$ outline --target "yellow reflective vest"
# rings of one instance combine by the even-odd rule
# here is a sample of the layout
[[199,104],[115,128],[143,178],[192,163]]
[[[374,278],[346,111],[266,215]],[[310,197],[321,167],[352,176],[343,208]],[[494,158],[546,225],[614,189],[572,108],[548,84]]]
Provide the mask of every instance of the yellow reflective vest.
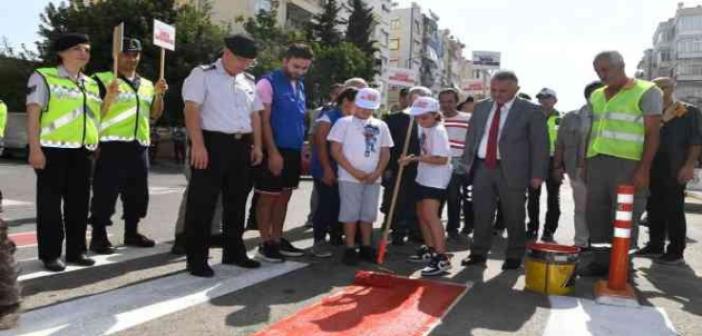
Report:
[[547,122],[547,128],[549,137],[550,155],[553,156],[555,152],[555,146],[557,138],[558,129],[561,119],[560,113],[554,110],[554,112],[548,117]]
[[7,116],[8,110],[6,105],[1,99],[0,102],[0,139],[4,138],[5,130],[7,123]]
[[[151,107],[154,99],[154,86],[152,82],[143,78],[139,78],[140,84],[138,88],[136,88],[122,78],[118,78],[120,92],[101,121],[99,138],[101,142],[109,142],[113,141],[126,142],[138,141],[143,146],[149,146],[150,142],[150,128],[149,124]],[[95,79],[102,83],[103,87],[108,87],[114,78],[113,72],[102,72],[94,75]]]

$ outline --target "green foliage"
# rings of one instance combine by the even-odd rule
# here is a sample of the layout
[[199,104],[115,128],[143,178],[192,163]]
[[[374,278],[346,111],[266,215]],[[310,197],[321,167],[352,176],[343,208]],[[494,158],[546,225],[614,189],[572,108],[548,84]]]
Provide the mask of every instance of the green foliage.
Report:
[[36,59],[36,55],[21,45],[21,51],[14,50],[5,39],[0,48],[0,79],[0,98],[7,104],[9,111],[16,112],[21,112],[25,111],[26,90],[26,84],[27,80],[34,68],[38,66]]
[[256,60],[256,65],[249,71],[258,78],[264,74],[281,66],[282,57],[288,45],[293,42],[303,40],[303,33],[296,31],[285,31],[276,24],[277,11],[273,10],[268,12],[262,11],[255,16],[244,20],[239,18],[238,22],[243,22],[244,30],[256,40],[260,47],[259,54]]
[[320,42],[326,45],[335,45],[341,42],[342,38],[342,34],[338,29],[339,26],[347,23],[346,21],[339,18],[339,14],[341,7],[338,5],[336,0],[326,0],[323,4],[323,11],[313,17],[313,19],[308,28],[308,38],[311,40]]
[[375,20],[373,13],[373,9],[366,4],[363,0],[351,0],[352,10],[348,22],[348,28],[346,32],[345,40],[353,44],[368,55],[372,55],[378,50],[375,45],[377,41],[373,40],[372,37],[373,32],[377,23]]
[[166,111],[162,122],[180,124],[182,119],[183,102],[180,94],[183,81],[195,66],[213,61],[221,50],[226,33],[225,29],[211,22],[209,16],[209,6],[176,6],[174,0],[112,0],[99,2],[88,7],[79,2],[75,5],[62,4],[58,6],[50,3],[41,16],[40,34],[44,39],[37,43],[40,57],[46,65],[55,65],[56,56],[51,49],[51,41],[64,32],[80,32],[89,33],[91,40],[91,60],[85,72],[90,73],[112,69],[112,29],[121,22],[125,22],[125,36],[140,39],[144,49],[139,70],[142,76],[154,80],[158,76],[160,49],[152,44],[153,36],[153,19],[176,25],[176,52],[166,51],[166,62],[165,75],[170,88],[166,96]]
[[316,57],[312,68],[306,77],[305,81],[308,94],[308,100],[312,102],[321,103],[328,95],[330,87],[333,83],[343,82],[348,79],[354,77],[361,77],[367,80],[372,79],[374,74],[373,59],[351,43],[346,42],[342,42],[336,45],[326,45],[319,43],[313,43],[313,47]]

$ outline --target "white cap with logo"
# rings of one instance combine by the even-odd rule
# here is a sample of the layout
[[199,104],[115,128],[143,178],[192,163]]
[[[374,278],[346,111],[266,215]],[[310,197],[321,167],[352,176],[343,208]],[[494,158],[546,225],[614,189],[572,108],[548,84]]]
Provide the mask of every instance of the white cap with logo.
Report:
[[410,115],[415,116],[421,115],[426,113],[435,112],[439,112],[440,108],[439,101],[434,98],[430,97],[418,97],[414,102],[411,107],[410,111]]
[[380,93],[376,89],[370,88],[364,88],[359,90],[356,96],[355,101],[355,105],[360,108],[368,109],[372,110],[376,110],[380,107],[381,103]]
[[543,88],[537,93],[536,98],[546,98],[550,97],[557,98],[556,92],[552,89],[547,88]]

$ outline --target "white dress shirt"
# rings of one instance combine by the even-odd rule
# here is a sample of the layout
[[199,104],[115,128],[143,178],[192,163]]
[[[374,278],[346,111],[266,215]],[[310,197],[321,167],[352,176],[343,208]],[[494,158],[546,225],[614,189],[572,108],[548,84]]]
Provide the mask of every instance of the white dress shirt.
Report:
[[233,77],[225,70],[220,58],[214,64],[207,66],[200,66],[195,68],[184,82],[182,91],[183,101],[190,101],[199,105],[200,109],[201,129],[209,131],[214,131],[226,133],[252,133],[251,114],[262,110],[263,106],[256,92],[256,85],[252,76],[243,72]]
[[[493,102],[490,113],[488,117],[484,128],[484,132],[478,149],[478,158],[485,159],[486,157],[488,140],[490,131],[490,127],[492,123],[495,113],[497,107],[497,103]],[[514,97],[503,105],[500,114],[500,120],[498,134],[498,144],[502,133],[504,126],[516,97]],[[497,145],[497,160],[501,159],[500,151]]]

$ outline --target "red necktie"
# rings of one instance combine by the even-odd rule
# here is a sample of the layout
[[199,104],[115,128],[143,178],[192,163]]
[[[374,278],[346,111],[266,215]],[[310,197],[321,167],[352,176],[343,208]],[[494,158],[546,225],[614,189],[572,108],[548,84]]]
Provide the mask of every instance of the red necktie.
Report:
[[491,169],[495,169],[497,166],[497,155],[498,137],[500,124],[502,104],[497,104],[497,105],[488,134],[487,150],[485,158],[485,164],[486,168]]

